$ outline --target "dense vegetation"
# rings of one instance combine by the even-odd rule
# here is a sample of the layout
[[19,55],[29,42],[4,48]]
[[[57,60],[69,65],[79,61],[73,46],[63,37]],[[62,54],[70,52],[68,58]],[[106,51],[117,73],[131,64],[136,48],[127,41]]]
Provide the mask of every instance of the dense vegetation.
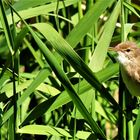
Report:
[[1,125],[0,134],[1,140],[20,140],[47,140],[72,139],[76,140],[81,139],[85,140],[108,139],[118,139],[137,140],[140,136],[140,113],[138,97],[132,97],[125,87],[119,73],[119,66],[115,58],[115,53],[108,51],[108,47],[112,47],[121,42],[129,40],[139,43],[140,34],[139,13],[140,8],[138,0],[133,1],[129,0],[10,0],[0,0],[0,80],[0,115]]

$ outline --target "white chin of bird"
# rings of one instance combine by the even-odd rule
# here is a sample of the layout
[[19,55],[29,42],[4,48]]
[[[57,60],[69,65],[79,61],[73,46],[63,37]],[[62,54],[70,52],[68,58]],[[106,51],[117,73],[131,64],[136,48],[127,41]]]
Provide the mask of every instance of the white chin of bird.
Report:
[[120,63],[124,65],[127,65],[130,61],[121,51],[120,53],[119,51],[118,56],[117,58]]

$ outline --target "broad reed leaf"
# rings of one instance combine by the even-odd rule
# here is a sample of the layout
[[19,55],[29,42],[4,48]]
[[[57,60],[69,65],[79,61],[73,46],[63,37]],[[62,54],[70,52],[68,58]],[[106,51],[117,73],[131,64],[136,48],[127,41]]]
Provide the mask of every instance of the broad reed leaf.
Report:
[[32,26],[39,30],[50,43],[59,54],[69,62],[76,71],[77,72],[84,78],[96,89],[101,93],[101,97],[102,96],[108,100],[110,102],[117,107],[118,105],[114,99],[108,92],[104,87],[99,81],[98,79],[92,71],[84,62],[79,56],[65,40],[55,31],[53,27],[48,24],[44,23],[36,23],[38,24],[33,24]]
[[[50,13],[48,12],[51,12],[55,11],[57,6],[57,2],[54,2],[44,5],[33,7],[32,7],[28,9],[20,10],[19,11],[19,9],[23,9],[18,6],[18,9],[16,5],[16,7],[18,11],[18,12],[23,19],[27,19],[41,15],[46,15]],[[66,0],[68,1],[64,1],[66,7],[76,3],[77,2],[79,1],[77,0]],[[11,15],[8,11],[7,18],[8,22],[11,26],[12,22]],[[14,15],[14,21],[17,22],[21,19],[15,14]],[[59,2],[59,9],[62,9],[64,7],[63,2]],[[0,22],[0,26],[1,28],[1,24]],[[22,6],[24,7],[23,4]]]
[[[47,125],[48,126],[44,125],[27,125],[17,130],[17,133],[24,134],[28,134],[39,135],[43,135],[52,136],[50,135],[56,136],[72,138],[72,134],[71,134],[70,130],[67,129],[67,130],[57,127],[55,127]],[[90,138],[91,132],[85,131],[77,131],[76,136],[76,138],[81,139],[88,139],[89,136]]]
[[47,125],[48,126],[44,125],[29,125],[25,126],[20,129],[18,129],[18,133],[23,134],[33,134],[40,135],[44,135],[51,136],[49,135],[57,136],[61,136],[72,137],[69,132],[68,132],[65,130],[61,128],[49,126]]
[[[30,121],[36,118],[37,118],[42,115],[46,112],[50,112],[56,109],[57,109],[63,105],[64,105],[71,101],[72,100],[68,95],[68,93],[67,95],[65,90],[64,92],[63,92],[58,96],[56,96],[45,101],[41,103],[31,111],[22,123],[21,126],[26,124]],[[118,73],[119,69],[119,68],[118,64],[114,64],[116,65],[110,65],[112,66],[108,67],[105,69],[97,73],[97,77],[103,82],[107,80],[111,77],[117,73]],[[79,90],[78,95],[80,96],[84,94],[87,94],[87,90],[88,91],[92,89],[92,86],[91,85],[87,83],[88,82],[84,80],[80,82],[80,87],[79,84],[79,83],[75,85],[74,86],[75,90],[79,87]],[[102,116],[106,118],[109,118],[97,108],[94,108],[97,110],[94,110]],[[95,102],[95,106],[96,105],[98,106],[99,103]]]
[[[54,56],[46,46],[35,33],[27,24],[26,25],[31,33],[35,40],[38,45],[39,49],[41,50],[44,55],[45,58],[52,69],[56,75],[57,77],[63,85],[67,92],[78,109],[83,116],[84,118],[88,123],[91,127],[94,132],[100,137],[103,138],[105,138],[105,136],[102,130],[101,129],[93,119],[82,102],[77,94],[74,89],[71,83],[66,75],[61,68],[58,62],[57,63],[57,59]],[[54,37],[53,40],[55,39]]]

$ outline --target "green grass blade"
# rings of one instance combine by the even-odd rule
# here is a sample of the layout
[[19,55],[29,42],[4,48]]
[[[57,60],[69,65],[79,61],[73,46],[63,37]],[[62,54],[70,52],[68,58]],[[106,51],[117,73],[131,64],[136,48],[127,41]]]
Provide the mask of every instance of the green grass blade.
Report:
[[[50,13],[48,12],[52,12],[56,10],[57,2],[54,2],[44,5],[34,7],[28,8],[30,9],[19,10],[18,12],[23,19],[27,19],[41,15],[46,15]],[[76,3],[77,2],[79,1],[77,0],[66,0],[68,1],[64,1],[66,7]],[[7,18],[10,26],[12,24],[11,20],[12,22],[11,15],[9,14],[7,14]],[[21,19],[16,15],[14,15],[14,19],[16,23],[17,22]],[[59,2],[59,9],[61,9],[65,6],[63,6],[63,2]],[[22,8],[17,8],[17,10],[20,9]],[[1,28],[1,24],[0,22],[0,26]],[[24,5],[21,6],[24,7]]]
[[115,0],[106,0],[105,3],[101,0],[98,0],[92,7],[84,16],[75,27],[69,34],[67,37],[67,39],[66,39],[69,44],[74,48],[81,40],[88,32],[91,28],[89,27],[93,27],[94,23],[96,23],[96,22],[99,18],[101,14],[105,11],[108,6],[110,6],[110,4]]
[[[19,108],[21,104],[25,101],[25,99],[29,97],[34,91],[46,78],[50,73],[48,70],[49,69],[42,69],[34,80],[31,84],[25,91],[17,101],[17,107]],[[12,107],[4,113],[2,123],[3,125],[13,113],[13,107]]]
[[38,37],[34,32],[29,26],[27,26],[29,29],[36,42],[38,45],[38,46],[44,55],[47,61],[56,75],[63,85],[67,91],[69,95],[72,99],[76,106],[87,122],[88,122],[92,129],[99,137],[104,138],[105,138],[105,136],[101,129],[100,128],[95,121],[94,121],[84,105],[75,91],[73,87],[68,78],[62,70],[56,59],[50,51],[45,45]]
[[[44,55],[47,61],[55,73],[58,78],[61,82],[69,94],[73,101],[76,105],[78,109],[81,113],[85,119],[89,124],[94,132],[99,136],[97,137],[105,138],[105,136],[103,132],[100,128],[92,118],[86,108],[81,101],[79,97],[75,91],[72,85],[69,80],[65,74],[62,70],[56,59],[50,51],[45,45],[39,38],[35,33],[27,24],[24,20],[23,21],[26,25],[34,38],[40,49]],[[21,19],[22,19],[18,13],[11,7]],[[25,99],[26,95],[25,97],[22,98]],[[20,100],[19,104],[21,102]]]
[[[28,32],[28,30],[25,26],[19,33],[16,37],[15,39],[15,43],[14,46],[15,44],[14,49],[14,54],[12,55],[15,55],[16,54],[18,49],[19,49],[19,45],[20,46],[23,39]],[[4,67],[1,72],[0,75],[0,77],[2,77],[6,70],[9,68],[12,61],[10,52],[8,55],[7,61],[5,63]]]
[[132,12],[138,17],[140,18],[140,14],[138,13],[137,12],[134,8],[133,5],[130,4],[126,2],[123,2],[124,6],[127,8]]
[[[41,114],[42,116],[46,111],[49,112],[50,112],[66,104],[72,100],[68,95],[67,93],[66,95],[66,91],[63,91],[60,95],[52,98],[43,102],[33,109],[28,115],[22,123],[21,126],[25,125],[26,124],[30,121],[36,119],[34,118],[38,118]],[[105,69],[97,73],[97,77],[103,82],[107,80],[112,76],[118,72],[119,68],[118,64],[115,64],[115,65],[108,67]],[[84,94],[87,94],[87,90],[88,91],[92,89],[92,86],[88,84],[85,80],[84,80],[80,82],[79,92],[78,95],[80,96]],[[77,88],[79,83],[75,85],[74,84],[75,91]],[[101,113],[100,110],[99,111],[96,107],[96,112],[100,114]],[[103,115],[103,117],[106,117],[102,114],[100,115]]]
[[104,29],[104,31],[97,45],[92,57],[89,65],[92,70],[96,72],[102,69],[104,64],[105,59],[107,55],[108,48],[112,38],[114,30],[115,30],[117,20],[120,13],[121,3],[122,2],[118,1],[116,6],[115,6],[114,10],[111,15],[109,19],[105,24]]
[[33,134],[40,135],[44,135],[51,136],[49,135],[57,136],[61,136],[72,137],[70,134],[70,133],[63,129],[62,128],[54,127],[47,125],[48,126],[44,125],[28,125],[26,126],[25,126],[18,130],[18,133],[22,134],[26,133],[24,134]]
[[3,27],[7,42],[9,49],[11,53],[12,54],[13,54],[13,50],[14,44],[12,36],[8,23],[5,12],[3,5],[2,0],[0,2],[0,19],[2,20],[0,20],[2,24],[2,28]]
[[79,56],[65,40],[48,24],[44,23],[39,23],[37,24],[31,25],[33,26],[39,30],[50,43],[62,57],[66,59],[73,67],[76,71],[82,75],[92,86],[100,92],[103,97],[104,97],[110,102],[117,107],[118,105],[114,99],[103,86],[99,81],[95,75],[91,70],[84,62]]
[[27,46],[36,60],[42,69],[44,67],[44,63],[38,55],[37,53],[31,45],[27,39],[24,39],[24,41]]
[[139,135],[140,131],[140,108],[139,108],[137,117],[134,127],[133,131],[134,135],[134,140],[138,140],[138,138],[140,134]]

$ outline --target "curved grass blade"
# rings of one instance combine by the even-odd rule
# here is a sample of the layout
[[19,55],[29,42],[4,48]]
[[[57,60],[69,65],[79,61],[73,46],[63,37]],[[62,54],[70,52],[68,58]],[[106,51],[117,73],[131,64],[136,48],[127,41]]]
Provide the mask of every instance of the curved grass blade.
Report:
[[[53,2],[45,5],[37,6],[27,9],[21,10],[18,11],[18,12],[23,19],[27,19],[41,15],[45,15],[50,14],[48,13],[56,10],[57,2]],[[77,2],[79,1],[77,0],[67,0],[65,1],[64,2],[66,7],[76,3]],[[8,13],[7,16],[8,22],[10,26],[12,24],[11,20],[12,22],[11,18],[11,14]],[[21,19],[16,15],[14,13],[14,21],[17,22]],[[61,9],[65,6],[63,6],[63,2],[60,1],[59,4],[59,9]],[[0,23],[0,28],[1,26],[1,21]],[[23,5],[22,5],[23,7],[25,6]]]
[[93,119],[82,102],[77,94],[74,89],[68,78],[63,71],[58,63],[56,59],[50,51],[45,45],[39,38],[31,28],[27,25],[26,25],[31,33],[33,37],[38,45],[38,46],[44,55],[45,58],[54,72],[65,88],[67,92],[72,99],[78,109],[85,119],[89,124],[94,132],[96,133],[98,137],[105,138],[105,136],[102,130]]
[[69,34],[67,37],[67,39],[66,39],[69,44],[74,48],[81,40],[87,33],[91,28],[89,27],[93,27],[94,23],[96,23],[96,22],[99,18],[101,14],[105,11],[108,6],[110,6],[110,4],[115,0],[106,0],[105,3],[101,0],[98,0],[92,7],[84,16],[75,27]]
[[11,55],[13,54],[14,43],[11,32],[10,27],[9,27],[7,19],[3,5],[3,3],[4,2],[0,1],[0,19],[2,20],[0,20],[2,24],[2,28],[3,27],[6,38],[7,43],[10,51]]
[[114,9],[114,10],[111,15],[109,19],[105,24],[104,29],[104,31],[97,45],[92,57],[89,65],[93,70],[95,72],[96,72],[102,69],[103,67],[104,62],[107,54],[108,47],[111,41],[113,34],[113,33],[115,29],[117,20],[120,13],[121,5],[121,3],[122,2],[118,1]]
[[[25,101],[25,99],[29,97],[34,91],[46,78],[50,73],[50,71],[47,71],[49,70],[45,68],[41,70],[34,80],[30,85],[21,96],[17,101],[17,108],[19,108],[21,104]],[[3,114],[3,118],[2,123],[1,125],[5,123],[13,113],[13,106]]]
[[[46,112],[50,112],[66,104],[71,101],[71,99],[68,95],[67,93],[66,95],[66,91],[64,91],[58,96],[56,96],[45,101],[41,103],[37,106],[30,112],[22,123],[21,126],[22,126],[26,125],[29,121],[33,120],[44,114]],[[104,82],[114,75],[114,74],[118,73],[119,69],[119,65],[117,64],[113,64],[115,65],[112,65],[101,71],[96,74],[100,81]],[[91,85],[87,83],[88,82],[84,80],[80,82],[80,85],[78,95],[80,96],[87,93],[87,91],[91,90],[92,88],[92,86]],[[78,86],[79,82],[78,84],[74,85],[75,91],[79,85]],[[100,114],[100,110],[96,110],[96,112]],[[101,115],[106,118],[102,113]]]
[[68,61],[78,73],[84,77],[91,85],[101,93],[101,97],[102,96],[105,98],[115,106],[118,107],[118,104],[99,81],[95,75],[91,70],[84,62],[79,56],[65,40],[55,31],[53,27],[48,24],[44,23],[36,23],[38,24],[33,24],[32,26],[39,30],[50,43],[60,55]]
[[[38,45],[38,46],[44,55],[45,58],[54,72],[65,88],[69,94],[69,95],[72,99],[73,101],[76,105],[76,106],[85,119],[89,124],[94,132],[96,133],[99,138],[103,138],[106,139],[106,138],[102,130],[93,119],[89,113],[86,108],[83,104],[79,97],[75,91],[71,83],[68,78],[63,71],[60,66],[56,59],[50,51],[40,39],[37,35],[28,25],[24,20],[22,20],[25,24],[29,30],[35,40]],[[9,5],[18,16],[22,19],[20,16],[11,5]],[[24,97],[23,97],[22,101],[26,98]],[[27,91],[26,95],[28,93],[29,95],[30,91],[29,94]],[[18,102],[19,105],[20,102]],[[21,100],[17,100],[19,101]]]

